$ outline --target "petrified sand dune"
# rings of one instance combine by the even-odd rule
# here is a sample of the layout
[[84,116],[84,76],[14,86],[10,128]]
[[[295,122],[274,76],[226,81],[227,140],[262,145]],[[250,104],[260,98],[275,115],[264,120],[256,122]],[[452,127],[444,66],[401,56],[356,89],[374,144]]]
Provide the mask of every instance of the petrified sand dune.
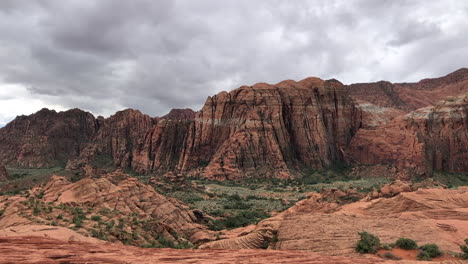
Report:
[[436,243],[444,250],[459,252],[459,246],[468,235],[468,191],[463,189],[459,190],[435,189],[424,189],[413,192],[403,192],[392,198],[380,198],[368,201],[364,199],[358,202],[345,205],[323,202],[319,194],[314,194],[278,215],[260,222],[252,233],[257,235],[248,235],[231,239],[211,242],[201,246],[205,248],[244,248],[244,245],[250,245],[259,239],[258,234],[273,234],[277,237],[272,240],[270,235],[264,235],[264,240],[270,241],[270,248],[289,250],[307,250],[323,254],[340,255],[346,255],[353,254],[355,245],[359,238],[358,232],[367,231],[378,235],[384,243],[391,243],[402,237],[409,237],[415,240],[420,244],[431,243]]
[[[50,220],[54,220],[57,226],[56,216],[65,212],[61,205],[66,205],[72,208],[92,208],[93,213],[88,216],[101,214],[108,221],[120,221],[119,218],[130,216],[137,217],[135,221],[144,221],[149,223],[142,226],[139,232],[145,231],[154,236],[163,236],[175,241],[187,240],[194,244],[212,240],[211,232],[204,226],[198,223],[198,219],[188,207],[176,199],[168,198],[156,192],[151,186],[143,184],[137,179],[117,171],[98,178],[88,178],[72,183],[63,177],[53,176],[49,182],[32,190],[32,199],[18,196],[6,197],[0,201],[0,205],[4,212],[0,219],[0,229],[34,224],[37,220],[44,221],[50,216]],[[52,215],[45,215],[38,219],[31,214],[31,207],[26,206],[32,202],[37,204],[36,200],[48,205],[57,207]],[[138,226],[133,223],[132,227],[121,227],[129,232],[135,231]],[[98,212],[102,211],[115,212],[110,215]],[[63,223],[66,227],[70,227],[68,221]],[[83,233],[89,235],[89,228]],[[10,229],[11,233],[16,229]],[[115,236],[121,236],[118,232]]]
[[262,250],[189,250],[161,249],[147,249],[121,245],[105,244],[96,244],[84,242],[66,242],[52,238],[19,236],[15,237],[0,238],[0,262],[5,263],[46,263],[50,264],[67,263],[87,264],[108,263],[146,263],[150,264],[157,263],[165,264],[180,263],[211,263],[215,264],[236,263],[254,264],[269,263],[277,264],[284,263],[326,264],[355,264],[392,263],[375,257],[364,256],[358,257],[324,256],[309,252]]

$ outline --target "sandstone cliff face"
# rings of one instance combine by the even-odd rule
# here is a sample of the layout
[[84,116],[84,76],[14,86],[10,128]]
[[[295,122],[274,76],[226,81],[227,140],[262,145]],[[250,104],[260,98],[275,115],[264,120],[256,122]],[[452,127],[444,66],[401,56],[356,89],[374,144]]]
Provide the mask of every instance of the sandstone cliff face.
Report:
[[415,83],[392,83],[384,81],[373,83],[360,83],[348,85],[350,94],[355,99],[373,104],[381,107],[394,108],[408,112],[431,105],[448,96],[456,96],[468,92],[468,69],[463,68],[443,77],[430,79],[425,79]]
[[108,160],[112,160],[114,166],[124,168],[130,167],[133,158],[132,154],[135,145],[137,145],[138,141],[153,125],[156,121],[147,115],[143,114],[139,110],[127,109],[119,112],[106,119],[102,118],[98,119],[99,125],[99,129],[90,141],[81,152],[79,158],[71,160],[66,167],[70,169],[75,169],[91,162],[95,162],[99,163]]
[[193,125],[195,112],[189,109],[173,109],[169,114],[159,119],[156,125],[149,129],[134,147],[133,152],[132,168],[139,173],[159,172],[161,173],[176,170],[182,153],[186,145],[190,127]]
[[299,82],[285,81],[275,85],[257,84],[251,87],[244,86],[230,92],[224,92],[208,98],[203,108],[198,112],[190,129],[188,139],[178,167],[182,171],[189,171],[201,166],[207,166],[203,174],[206,178],[233,179],[251,175],[261,175],[286,178],[291,176],[291,170],[298,170],[303,166],[321,168],[332,164],[343,159],[341,149],[347,145],[358,128],[360,117],[360,112],[348,96],[345,87],[336,80],[325,81],[315,78],[310,78]]
[[468,94],[442,101],[433,106],[422,108],[408,114],[400,116],[388,123],[374,129],[361,129],[353,139],[348,150],[348,158],[358,164],[376,164],[380,163],[393,164],[401,168],[409,169],[418,174],[431,175],[433,170],[441,170],[455,172],[463,172],[468,171]]
[[75,109],[59,113],[46,109],[40,111],[30,116],[19,116],[5,127],[0,130],[0,164],[9,164],[24,167],[35,167],[39,168],[63,165],[72,157],[78,156],[84,143],[88,142],[97,131],[99,126],[94,117],[90,113]]

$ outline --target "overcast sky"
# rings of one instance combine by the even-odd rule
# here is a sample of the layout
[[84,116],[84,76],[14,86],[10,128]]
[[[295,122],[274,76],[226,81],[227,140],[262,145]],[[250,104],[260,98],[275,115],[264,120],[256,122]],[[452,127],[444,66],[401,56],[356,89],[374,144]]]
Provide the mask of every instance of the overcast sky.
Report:
[[197,111],[208,96],[223,90],[231,90],[244,84],[251,85],[258,82],[275,83],[285,79],[299,80],[313,75],[324,79],[335,78],[345,83],[377,81],[382,79],[397,82],[418,80],[422,78],[442,76],[459,68],[468,66],[468,0],[415,1],[379,0],[306,1],[268,0],[26,0],[0,0],[0,127],[18,115],[32,113],[44,107],[60,110],[78,107],[92,112],[97,115],[109,115],[124,108],[135,108],[154,116],[164,115],[172,108],[192,108]]

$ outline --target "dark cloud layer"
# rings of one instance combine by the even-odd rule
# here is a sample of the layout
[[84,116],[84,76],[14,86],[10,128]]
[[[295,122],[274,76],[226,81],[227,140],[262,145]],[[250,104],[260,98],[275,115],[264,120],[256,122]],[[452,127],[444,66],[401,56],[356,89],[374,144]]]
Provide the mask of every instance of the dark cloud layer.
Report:
[[325,78],[336,78],[346,83],[381,80],[400,81],[413,81],[423,77],[443,75],[466,65],[468,60],[468,2],[463,0],[456,1],[392,0],[293,1],[201,0],[66,0],[1,0],[0,6],[0,89],[0,126],[18,114],[27,114],[44,106],[61,109],[78,107],[106,116],[121,108],[134,107],[152,115],[162,115],[171,108],[184,107],[199,108],[208,95],[224,90],[230,90],[244,84],[252,84],[262,81],[274,83],[286,79],[300,79],[310,76]]

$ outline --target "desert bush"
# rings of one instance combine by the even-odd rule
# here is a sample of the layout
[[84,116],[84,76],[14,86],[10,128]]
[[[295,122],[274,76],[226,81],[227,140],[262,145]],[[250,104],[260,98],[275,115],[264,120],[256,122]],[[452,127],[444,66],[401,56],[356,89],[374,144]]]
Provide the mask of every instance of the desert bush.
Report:
[[91,218],[92,222],[93,221],[99,222],[101,220],[101,216],[97,215],[93,215]]
[[432,259],[429,254],[430,253],[428,253],[425,251],[420,251],[417,256],[418,261],[419,260],[423,260],[428,261],[432,260]]
[[462,249],[462,255],[460,256],[464,259],[468,259],[468,239],[466,239],[465,240],[464,239],[465,245],[460,246],[461,251]]
[[399,238],[396,242],[396,247],[403,249],[409,250],[416,249],[418,248],[417,244],[414,240],[407,238]]
[[380,247],[383,249],[387,250],[391,250],[392,248],[393,247],[388,244],[384,244]]
[[384,255],[385,258],[395,260],[401,260],[401,257],[399,257],[390,252],[386,252]]
[[432,258],[437,257],[441,255],[442,255],[442,253],[438,246],[435,244],[426,244],[422,246],[421,245],[420,250],[426,252]]
[[379,249],[380,245],[380,239],[376,236],[370,233],[366,232],[360,232],[359,235],[360,235],[360,239],[357,244],[355,250],[360,253],[374,253]]

